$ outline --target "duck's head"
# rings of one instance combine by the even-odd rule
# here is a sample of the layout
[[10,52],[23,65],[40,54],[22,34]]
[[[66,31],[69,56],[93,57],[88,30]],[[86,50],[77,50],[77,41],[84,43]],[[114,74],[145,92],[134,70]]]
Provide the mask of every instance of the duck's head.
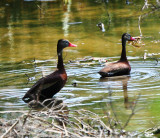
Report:
[[77,47],[77,45],[71,43],[67,40],[63,39],[59,39],[61,40],[58,40],[57,47],[57,51],[58,53],[62,51],[64,48],[69,47]]
[[122,36],[122,40],[130,41],[134,41],[137,40],[130,35],[131,34],[126,33],[125,32]]

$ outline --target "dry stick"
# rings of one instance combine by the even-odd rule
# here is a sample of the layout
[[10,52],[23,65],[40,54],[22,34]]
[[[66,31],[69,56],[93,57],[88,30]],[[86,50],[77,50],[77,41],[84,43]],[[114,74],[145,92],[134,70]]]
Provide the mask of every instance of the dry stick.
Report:
[[[58,128],[62,131],[64,132],[64,129],[56,125],[52,124],[53,126]],[[68,132],[69,134],[74,135],[78,137],[82,137],[81,136],[76,134],[69,131]]]
[[99,121],[103,126],[104,127],[108,130],[111,132],[109,133],[113,133],[113,130],[107,126],[106,126],[102,120],[99,120]]
[[99,138],[102,138],[103,132],[103,130],[100,130],[100,133]]
[[[77,124],[75,122],[74,123],[72,122],[72,124],[76,125],[78,128],[81,129],[81,127]],[[82,121],[80,121],[79,119],[75,118],[78,122],[82,124]],[[65,121],[66,123],[68,123],[68,120],[62,120]],[[58,117],[56,117],[59,118],[61,120],[61,118]],[[84,125],[89,126],[87,124]],[[85,133],[88,133],[88,132],[85,132]],[[94,129],[92,128],[92,129]],[[80,114],[80,113],[79,113]],[[70,122],[71,123],[71,122]],[[84,123],[83,124],[84,124]],[[70,124],[71,125],[71,124]],[[84,130],[83,130],[84,131]]]
[[[79,118],[73,117],[76,121],[77,121],[82,125],[83,125],[83,127],[88,125],[84,123],[82,121],[82,120],[77,119]],[[83,130],[82,126],[81,128],[79,128]],[[90,126],[90,128],[91,128],[91,127]]]
[[20,137],[18,134],[17,130],[13,129],[13,130],[16,134],[17,136],[15,137]]
[[[141,18],[145,18],[144,17],[149,15],[150,14],[154,13],[155,12],[159,9],[160,9],[160,7],[157,7],[153,6],[155,7],[154,10],[153,10],[149,12],[139,16],[138,24],[140,33],[140,36],[142,36],[142,33],[140,25],[141,19]],[[147,9],[148,8],[148,4],[149,5],[147,0],[145,0],[145,3],[142,9],[142,12],[144,10],[147,5]]]
[[142,12],[145,8],[148,8],[148,0],[145,0],[144,5],[142,8]]
[[64,121],[68,122],[68,118],[67,120],[64,118],[69,117],[68,115],[64,115],[60,113],[55,113],[53,114],[55,115],[51,114],[52,115],[48,114],[49,117],[53,117],[54,119],[54,117],[59,119],[63,118],[64,120]]
[[[64,118],[64,121],[73,128],[74,127],[76,126],[78,129],[81,129],[80,125],[73,121],[69,121],[69,120]],[[69,117],[73,118],[75,117],[71,116]],[[64,115],[64,117],[65,117],[65,116]],[[68,116],[67,115],[67,117],[68,117]]]
[[68,137],[69,136],[67,130],[65,126],[64,121],[62,121],[65,132],[66,136]]
[[98,115],[97,114],[87,110],[82,109],[80,110],[86,113],[87,112],[91,114],[96,115],[98,118]]
[[98,121],[107,129],[112,133],[113,132],[112,129],[105,125],[104,123],[97,114],[90,111],[89,111],[82,109],[82,111],[87,112],[88,112],[97,116],[97,121]]
[[125,124],[122,128],[123,129],[127,126],[132,117],[135,113],[135,109],[137,104],[140,97],[140,94],[139,94],[135,102],[135,104],[132,109],[132,112],[129,117]]
[[[58,126],[47,121],[37,117],[35,117],[31,115],[28,116],[35,119],[36,119],[40,121],[48,124],[55,127],[55,128],[59,129],[59,130],[64,132],[65,130],[62,128]],[[71,133],[69,134],[74,135],[80,137],[79,135],[73,133],[68,131],[68,133]]]
[[[40,121],[47,124],[51,126],[55,126],[53,124],[47,121],[37,117],[31,116],[33,115],[28,115],[28,117],[30,117]],[[56,126],[56,129],[60,130],[58,131],[62,130],[60,127]]]
[[63,138],[63,132],[61,132],[61,138]]
[[41,112],[47,109],[49,110],[50,108],[47,107],[52,104],[54,101],[51,102],[47,105],[43,104],[46,102],[50,100],[52,100],[52,98],[48,99],[46,99],[40,104],[43,106],[44,106],[41,110]]
[[[105,125],[103,121],[102,121],[98,115],[92,112],[87,110],[81,109],[81,111],[84,111],[86,113],[87,112],[96,116],[98,117],[94,120],[97,122],[100,122],[102,126],[106,128],[106,129],[110,131],[110,133],[113,133],[113,130],[109,127]],[[84,125],[84,123],[86,127],[87,126],[89,125],[85,124],[84,121],[83,124],[82,123],[82,122],[80,122],[77,118],[73,117],[79,122],[83,125]],[[91,128],[92,130],[93,128],[89,126]],[[79,111],[78,113],[80,114]],[[84,113],[83,115],[85,115]],[[93,119],[92,117],[91,119]],[[88,115],[87,114],[87,116],[88,116]]]
[[[40,131],[38,132],[41,133],[44,131],[47,131],[49,127],[50,129],[50,127],[49,125],[47,128],[44,128]],[[56,130],[55,130],[55,131],[59,132]],[[60,133],[61,133],[61,132],[60,131]]]
[[26,113],[28,111],[0,111],[0,114],[13,113]]
[[50,125],[51,125],[53,124],[49,122],[40,118],[32,116],[33,115],[28,115],[28,117],[36,119],[42,122],[46,123]]
[[30,109],[27,114],[27,115],[24,119],[22,127],[24,126],[26,122],[28,117],[31,112],[32,109]]
[[153,130],[156,128],[150,128],[137,134],[133,135],[133,137],[137,137],[141,135],[139,134],[144,134],[148,132],[146,131]]
[[[78,121],[82,126],[83,124],[83,127],[88,128],[89,128],[93,131],[97,131],[95,129],[88,125],[84,122],[83,121],[78,119],[79,118],[74,117],[74,119]],[[86,134],[90,133],[88,132],[83,128],[80,128],[82,132],[86,133]]]
[[18,124],[19,120],[17,120],[5,133],[0,137],[3,138],[14,128],[17,124]]
[[[97,114],[97,118],[93,119],[95,118],[91,118],[92,120],[98,123],[99,122],[101,126],[104,126],[102,127],[106,129],[111,132],[109,133],[112,133],[113,132],[111,128],[105,125],[103,121],[102,121],[98,115]],[[93,112],[87,111],[91,113]],[[94,112],[93,114],[95,114]],[[92,127],[92,129],[93,129],[93,128]]]
[[142,15],[141,17],[141,15],[139,16],[138,25],[140,33],[141,38],[142,37],[142,33],[140,25]]
[[47,129],[44,131],[51,132],[62,134],[62,132],[60,131],[55,130],[51,129]]

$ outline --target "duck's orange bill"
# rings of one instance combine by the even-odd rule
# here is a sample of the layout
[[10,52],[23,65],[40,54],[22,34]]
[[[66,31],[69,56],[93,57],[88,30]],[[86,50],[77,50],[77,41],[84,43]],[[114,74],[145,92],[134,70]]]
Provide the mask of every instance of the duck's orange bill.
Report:
[[77,47],[77,45],[70,43],[69,42],[69,47]]

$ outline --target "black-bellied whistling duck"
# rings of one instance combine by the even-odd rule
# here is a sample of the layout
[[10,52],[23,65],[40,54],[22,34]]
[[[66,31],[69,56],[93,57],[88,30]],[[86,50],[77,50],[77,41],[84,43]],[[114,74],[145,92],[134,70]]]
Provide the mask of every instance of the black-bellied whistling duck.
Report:
[[64,67],[63,62],[62,52],[64,48],[69,47],[76,47],[76,45],[70,43],[68,40],[60,39],[57,44],[57,51],[58,57],[57,70],[54,72],[48,75],[47,76],[40,79],[29,89],[22,99],[23,99],[23,101],[27,103],[33,100],[44,101],[46,99],[51,98],[58,92],[63,88],[67,80],[67,75]]
[[126,54],[126,41],[132,41],[137,40],[132,37],[131,36],[130,34],[126,33],[125,32],[122,36],[122,48],[121,57],[119,61],[113,63],[109,63],[102,69],[98,72],[101,76],[102,77],[120,76],[121,75],[129,75],[130,73],[131,67],[127,59]]

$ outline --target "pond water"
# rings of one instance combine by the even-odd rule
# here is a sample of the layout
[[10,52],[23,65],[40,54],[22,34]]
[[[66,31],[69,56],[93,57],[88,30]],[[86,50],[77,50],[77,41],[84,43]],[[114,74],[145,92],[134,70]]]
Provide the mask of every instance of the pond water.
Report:
[[[61,38],[67,39],[71,42],[79,46],[76,48],[66,48],[63,53],[66,71],[68,75],[68,80],[65,86],[55,97],[62,100],[72,109],[78,109],[83,108],[88,109],[99,114],[105,114],[106,111],[110,111],[107,105],[111,101],[118,118],[123,125],[131,113],[131,108],[138,99],[136,107],[137,111],[130,122],[127,127],[128,130],[141,131],[159,124],[160,112],[160,65],[157,61],[159,57],[158,54],[154,56],[149,56],[145,59],[143,58],[145,53],[159,53],[160,49],[160,16],[159,3],[155,0],[151,0],[149,4],[154,5],[154,8],[150,6],[148,8],[144,6],[144,1],[136,0],[133,2],[118,0],[107,1],[95,0],[65,0],[35,1],[29,0],[19,1],[1,0],[0,3],[0,87],[0,111],[23,110],[28,110],[27,104],[21,99],[28,89],[43,75],[49,74],[56,69],[56,59],[57,61],[56,50],[57,40]],[[102,68],[104,63],[100,60],[113,61],[118,60],[121,53],[121,35],[126,32],[130,33],[133,36],[142,36],[142,40],[144,44],[139,49],[127,44],[127,56],[132,68],[130,76],[109,78],[102,80],[97,72]],[[102,32],[96,25],[103,21],[106,32]],[[71,84],[77,83],[76,88]],[[29,81],[27,75],[31,79]],[[111,96],[107,95],[111,92]]]

